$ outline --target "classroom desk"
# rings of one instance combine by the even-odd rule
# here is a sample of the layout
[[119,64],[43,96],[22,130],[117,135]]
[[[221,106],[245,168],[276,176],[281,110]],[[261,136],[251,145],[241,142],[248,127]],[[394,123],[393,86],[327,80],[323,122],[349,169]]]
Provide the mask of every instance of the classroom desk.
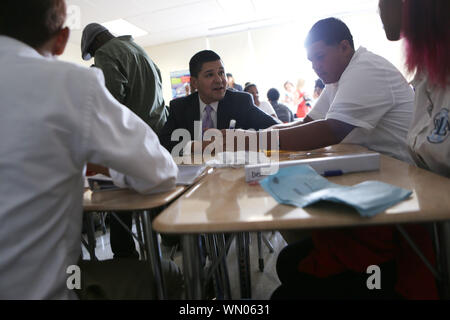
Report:
[[151,224],[150,209],[158,208],[169,204],[189,188],[184,186],[179,186],[174,189],[167,192],[149,195],[143,195],[129,189],[108,191],[93,192],[89,190],[84,191],[83,204],[84,212],[101,211],[99,212],[111,211],[119,213],[121,211],[136,211],[138,214],[138,225],[137,223],[138,235],[143,230],[144,246],[145,253],[152,267],[155,278],[158,296],[159,299],[165,299],[166,295],[163,280],[161,266],[161,251],[157,239],[157,235],[153,230]]
[[[450,179],[435,174],[389,157],[381,155],[380,171],[355,173],[329,178],[332,182],[344,185],[352,185],[369,180],[378,180],[411,190],[413,194],[410,198],[371,218],[361,218],[354,209],[338,204],[324,203],[304,208],[299,208],[279,204],[258,185],[252,186],[245,182],[244,169],[218,169],[172,204],[153,221],[153,228],[159,232],[185,234],[183,245],[185,263],[184,274],[186,279],[188,297],[197,299],[202,298],[201,286],[196,283],[199,265],[195,260],[199,255],[196,247],[198,234],[231,232],[238,233],[238,241],[246,242],[241,233],[251,231],[290,229],[304,229],[348,227],[428,222],[442,222],[450,219]],[[440,241],[442,260],[447,271],[448,233],[442,232],[447,241]],[[444,231],[448,225],[439,223],[440,228]],[[444,277],[448,281],[448,274]]]

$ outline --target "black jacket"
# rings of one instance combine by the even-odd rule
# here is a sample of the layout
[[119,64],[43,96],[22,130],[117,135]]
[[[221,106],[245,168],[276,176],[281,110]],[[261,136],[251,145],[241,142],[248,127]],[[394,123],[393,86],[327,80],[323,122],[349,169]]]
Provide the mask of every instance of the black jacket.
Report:
[[[267,128],[278,123],[276,119],[267,114],[254,105],[252,96],[247,93],[227,90],[224,98],[219,101],[217,112],[217,129],[228,129],[231,119],[236,120],[236,129],[253,129],[258,130]],[[175,99],[170,102],[169,117],[159,136],[161,144],[170,152],[180,141],[171,141],[171,136],[173,131],[180,128],[187,129],[190,133],[192,139],[194,139],[194,121],[200,121],[200,109],[198,92],[185,97]]]

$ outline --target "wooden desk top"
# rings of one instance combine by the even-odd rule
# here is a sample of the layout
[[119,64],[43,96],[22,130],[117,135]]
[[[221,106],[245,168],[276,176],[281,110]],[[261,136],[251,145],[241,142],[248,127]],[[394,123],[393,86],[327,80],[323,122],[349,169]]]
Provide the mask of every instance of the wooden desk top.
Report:
[[131,190],[126,189],[107,191],[93,192],[90,190],[85,190],[83,198],[83,207],[84,211],[123,211],[146,210],[162,206],[169,203],[184,192],[188,188],[184,186],[179,186],[170,191],[162,193],[147,195],[143,195]]
[[380,171],[355,173],[329,178],[332,182],[344,185],[352,185],[369,180],[378,180],[411,190],[414,194],[408,199],[371,218],[361,218],[356,210],[342,205],[330,203],[319,203],[303,209],[279,204],[258,185],[253,186],[246,183],[244,169],[219,169],[205,178],[197,185],[182,196],[154,220],[153,226],[158,232],[171,233],[197,233],[251,231],[262,230],[322,228],[433,221],[450,220],[450,179],[440,176],[386,156],[381,156]]

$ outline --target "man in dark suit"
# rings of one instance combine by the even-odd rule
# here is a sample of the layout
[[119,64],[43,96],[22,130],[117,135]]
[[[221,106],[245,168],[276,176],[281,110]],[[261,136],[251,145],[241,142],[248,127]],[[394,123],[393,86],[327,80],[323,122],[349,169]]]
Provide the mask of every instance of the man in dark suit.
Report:
[[202,131],[213,128],[220,129],[228,129],[232,120],[236,121],[235,128],[260,130],[267,128],[275,124],[280,123],[278,121],[255,106],[251,95],[247,93],[227,90],[227,81],[223,63],[220,57],[215,52],[208,50],[204,50],[194,55],[191,59],[189,64],[191,77],[191,83],[197,88],[197,92],[185,97],[179,98],[171,101],[169,115],[168,119],[160,135],[161,144],[170,151],[180,142],[178,141],[171,141],[172,132],[177,129],[184,129],[188,130],[192,139],[199,138],[194,136],[194,121],[202,121]]

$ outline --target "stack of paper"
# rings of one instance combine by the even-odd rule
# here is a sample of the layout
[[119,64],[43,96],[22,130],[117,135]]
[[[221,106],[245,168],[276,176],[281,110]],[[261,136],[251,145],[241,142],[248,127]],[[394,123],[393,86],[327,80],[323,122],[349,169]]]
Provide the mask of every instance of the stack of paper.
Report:
[[357,172],[378,170],[380,165],[380,154],[373,152],[366,153],[347,155],[316,158],[297,160],[248,165],[245,166],[246,181],[249,182],[260,180],[269,175],[277,173],[278,169],[286,167],[302,165],[309,165],[320,174],[327,176],[343,174],[353,172]]
[[352,186],[344,186],[332,183],[317,173],[308,165],[295,166],[283,168],[275,175],[265,178],[259,184],[280,203],[300,207],[304,207],[323,200],[349,205],[357,210],[362,217],[370,217],[384,211],[395,204],[408,198],[413,192],[391,185],[377,181],[368,181]]

